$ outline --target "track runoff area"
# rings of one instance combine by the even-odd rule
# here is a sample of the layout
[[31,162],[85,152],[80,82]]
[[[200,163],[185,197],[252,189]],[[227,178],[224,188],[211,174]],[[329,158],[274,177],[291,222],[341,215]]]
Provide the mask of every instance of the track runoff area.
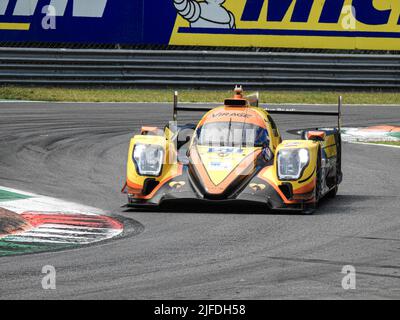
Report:
[[5,256],[26,254],[69,249],[96,243],[120,236],[123,232],[123,224],[117,220],[106,215],[102,210],[53,198],[4,187],[0,187],[0,217],[8,224],[3,231],[0,228],[0,257]]

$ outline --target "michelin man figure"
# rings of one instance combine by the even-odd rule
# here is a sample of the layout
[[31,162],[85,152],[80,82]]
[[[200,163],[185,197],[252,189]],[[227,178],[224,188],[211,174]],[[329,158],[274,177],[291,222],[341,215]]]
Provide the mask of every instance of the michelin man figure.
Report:
[[204,0],[199,2],[195,0],[174,0],[174,5],[180,15],[189,22],[191,27],[196,28],[214,28],[235,29],[235,18],[232,12],[226,9],[223,5],[226,0]]

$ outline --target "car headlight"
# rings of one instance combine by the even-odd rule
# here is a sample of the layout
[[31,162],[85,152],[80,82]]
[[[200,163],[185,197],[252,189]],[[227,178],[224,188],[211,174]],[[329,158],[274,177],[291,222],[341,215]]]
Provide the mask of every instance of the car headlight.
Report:
[[136,166],[137,172],[138,170],[139,175],[148,176],[159,176],[161,172],[164,156],[164,150],[162,146],[145,144],[136,144],[134,148],[133,155],[133,160]]
[[285,149],[279,151],[277,159],[278,165],[278,178],[281,180],[296,180],[302,176],[304,169],[308,166],[310,158],[308,149]]

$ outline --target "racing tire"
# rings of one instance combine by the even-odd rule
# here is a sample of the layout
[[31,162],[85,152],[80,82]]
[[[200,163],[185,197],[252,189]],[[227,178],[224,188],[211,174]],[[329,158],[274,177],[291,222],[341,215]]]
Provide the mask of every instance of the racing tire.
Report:
[[317,203],[312,203],[314,204],[307,204],[303,210],[302,209],[302,214],[305,215],[313,215],[315,211],[316,210],[318,205]]
[[305,205],[305,207],[302,211],[303,214],[306,215],[313,215],[318,206],[318,202],[320,198],[321,191],[320,180],[321,157],[319,151],[319,154],[317,162],[317,179],[315,192],[316,202],[313,202],[315,203]]
[[336,197],[338,191],[338,187],[337,184],[334,188],[327,193],[327,198],[328,198],[332,199]]

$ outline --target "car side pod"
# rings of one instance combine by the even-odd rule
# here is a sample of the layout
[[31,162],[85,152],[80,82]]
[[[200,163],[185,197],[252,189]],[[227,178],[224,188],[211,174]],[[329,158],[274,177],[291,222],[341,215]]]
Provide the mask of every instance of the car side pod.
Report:
[[[341,129],[342,107],[343,100],[342,96],[338,96],[338,107],[337,111],[316,111],[306,110],[286,109],[278,108],[274,109],[266,108],[266,111],[271,114],[290,114],[312,116],[333,116],[337,117],[337,129],[334,129],[335,134],[337,152],[336,157],[336,174],[335,185],[321,192],[320,188],[322,183],[321,178],[321,172],[323,169],[318,164],[314,165],[316,174],[315,201],[308,201],[300,202],[301,208],[301,212],[306,215],[310,215],[314,213],[318,206],[319,200],[325,197],[330,198],[335,197],[338,190],[338,185],[342,182],[341,159],[342,150],[341,135]],[[305,140],[317,142],[322,145],[327,138],[327,131],[316,129],[305,132]],[[298,184],[302,178],[296,181],[293,181],[294,184]],[[275,164],[276,168],[277,164]]]

